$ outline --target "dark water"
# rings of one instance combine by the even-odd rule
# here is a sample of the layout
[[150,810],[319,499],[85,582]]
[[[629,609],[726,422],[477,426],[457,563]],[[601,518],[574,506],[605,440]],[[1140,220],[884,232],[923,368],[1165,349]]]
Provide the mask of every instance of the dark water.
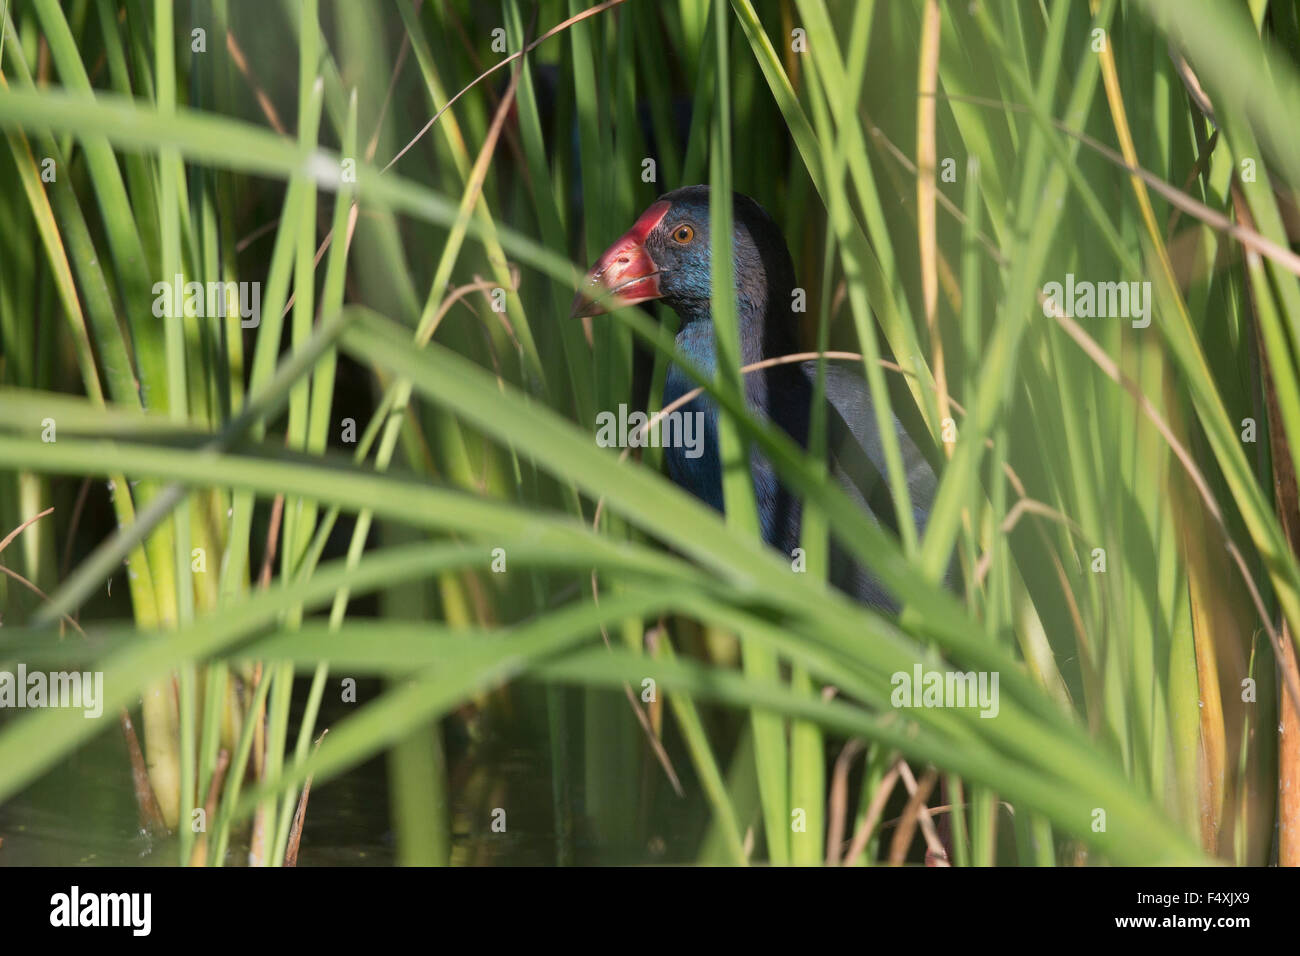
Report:
[[[115,721],[109,729],[0,808],[0,865],[143,866],[178,864],[179,843],[172,837],[150,838],[139,831],[126,747]],[[386,865],[395,861],[387,820],[387,793],[383,762],[377,759],[312,792],[298,865]],[[225,865],[243,865],[248,850],[246,825],[234,831]]]
[[[689,794],[685,800],[674,795],[642,747],[632,747],[626,772],[596,774],[597,783],[612,779],[624,792],[602,791],[598,799],[616,803],[621,812],[596,821],[585,812],[590,800],[580,762],[581,734],[571,742],[575,760],[561,790],[564,810],[557,810],[540,688],[525,689],[470,719],[455,714],[442,722],[448,763],[452,863],[463,865],[635,864],[692,861],[697,853],[707,817],[686,756],[668,739]],[[0,866],[173,866],[179,862],[179,843],[172,837],[151,838],[139,831],[126,746],[117,721],[0,808]],[[299,858],[299,866],[387,866],[397,863],[397,849],[389,815],[388,765],[381,755],[311,789]],[[224,866],[247,865],[248,823],[234,829]],[[326,697],[319,726],[330,726],[351,712]],[[508,806],[508,831],[493,833],[490,823],[494,807]],[[616,721],[627,704],[612,694],[604,703]],[[573,695],[571,711],[580,716],[583,702]]]

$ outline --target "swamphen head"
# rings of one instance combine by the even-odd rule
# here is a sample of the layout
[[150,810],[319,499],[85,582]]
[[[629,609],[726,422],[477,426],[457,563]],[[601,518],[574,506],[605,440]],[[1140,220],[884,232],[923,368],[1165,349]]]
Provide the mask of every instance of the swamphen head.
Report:
[[[588,272],[574,300],[572,316],[600,315],[612,309],[660,298],[680,315],[684,323],[711,319],[710,187],[698,184],[668,192],[648,207],[629,230],[611,245]],[[790,295],[795,283],[793,265],[781,230],[763,208],[750,197],[733,193],[733,255],[737,302],[746,359],[752,361],[755,346],[765,355],[794,350],[796,335],[790,309]]]

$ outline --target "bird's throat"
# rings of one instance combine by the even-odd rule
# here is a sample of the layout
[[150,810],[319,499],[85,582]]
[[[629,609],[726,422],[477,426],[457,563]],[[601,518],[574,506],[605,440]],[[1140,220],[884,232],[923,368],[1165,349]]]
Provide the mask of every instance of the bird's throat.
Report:
[[[751,297],[738,291],[736,302],[737,312],[737,324],[742,366],[752,364],[774,354],[770,349],[781,347],[779,323],[770,321],[767,296]],[[716,368],[716,329],[709,303],[705,301],[696,308],[677,308],[683,322],[675,339],[679,352],[703,372],[711,376]]]

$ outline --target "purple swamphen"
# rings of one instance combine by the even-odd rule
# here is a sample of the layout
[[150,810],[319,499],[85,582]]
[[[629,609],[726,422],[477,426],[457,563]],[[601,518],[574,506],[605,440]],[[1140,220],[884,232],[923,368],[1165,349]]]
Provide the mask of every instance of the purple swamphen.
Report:
[[[573,316],[597,315],[613,308],[659,299],[678,312],[682,324],[675,340],[680,354],[667,372],[663,398],[665,406],[696,386],[681,366],[688,362],[709,378],[715,373],[715,342],[711,306],[709,186],[696,185],[669,192],[650,206],[627,232],[609,247],[587,274],[574,302]],[[733,207],[733,251],[739,334],[743,364],[797,352],[797,318],[791,307],[796,278],[787,245],[776,223],[756,201],[736,192]],[[886,465],[869,392],[858,368],[827,362],[825,381],[828,465],[832,476],[875,520],[896,530],[895,509],[883,476]],[[809,361],[773,366],[744,375],[745,398],[752,411],[776,424],[802,447],[807,447],[818,363]],[[724,510],[715,402],[704,393],[685,406],[688,412],[702,412],[705,426],[703,453],[691,458],[681,446],[664,448],[672,480],[719,511]],[[762,534],[766,542],[789,556],[800,543],[801,502],[780,483],[770,463],[755,449],[751,467]],[[923,531],[937,483],[929,463],[895,418],[917,530]],[[876,580],[832,542],[830,576],[833,584],[864,603],[891,611],[896,605]]]

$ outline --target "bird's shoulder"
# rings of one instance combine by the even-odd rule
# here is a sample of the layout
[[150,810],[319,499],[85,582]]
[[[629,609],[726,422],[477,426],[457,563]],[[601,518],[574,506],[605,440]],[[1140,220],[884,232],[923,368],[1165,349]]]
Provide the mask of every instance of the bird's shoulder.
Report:
[[[882,440],[877,426],[876,413],[870,391],[859,366],[832,362],[825,364],[825,394],[832,414],[828,415],[827,434],[828,451],[843,469],[848,467],[852,457],[846,454],[846,442],[852,442],[865,453],[872,466],[883,475],[886,467]],[[891,415],[892,426],[897,437],[909,488],[914,505],[928,506],[934,495],[936,479],[928,460],[895,415]],[[810,383],[815,383],[818,363],[814,361],[802,362],[802,371]]]

